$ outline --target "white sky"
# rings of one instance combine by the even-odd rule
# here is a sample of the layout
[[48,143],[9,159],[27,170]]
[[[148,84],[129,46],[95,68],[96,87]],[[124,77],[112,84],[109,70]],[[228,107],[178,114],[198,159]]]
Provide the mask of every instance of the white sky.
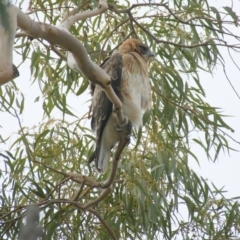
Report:
[[[234,92],[224,74],[222,66],[220,65],[215,69],[213,77],[210,75],[203,72],[200,73],[200,78],[207,97],[207,101],[213,106],[222,108],[222,114],[227,115],[232,117],[225,118],[226,123],[232,127],[235,131],[231,136],[239,142],[240,140],[240,100]],[[216,162],[214,163],[208,161],[198,149],[196,153],[200,158],[200,168],[195,161],[190,162],[190,166],[199,174],[212,182],[218,187],[224,187],[226,191],[225,196],[229,197],[240,196],[240,189],[239,185],[240,179],[240,152],[235,152],[231,151],[230,154],[221,152]],[[221,48],[221,53],[225,61],[226,72],[229,79],[240,96],[240,72],[234,64],[228,54],[227,49]],[[231,1],[213,0],[209,0],[209,4],[218,8],[221,6],[230,6],[233,2],[234,10],[240,16],[240,1],[235,0]],[[229,145],[240,151],[240,145],[233,142],[234,141],[229,141]],[[239,60],[240,55],[238,54],[231,54],[240,68]],[[235,27],[234,33],[240,36],[240,29]],[[229,30],[234,29],[229,26]],[[230,43],[236,43],[236,39],[235,41]]]
[[[240,189],[239,185],[240,179],[240,153],[231,151],[230,154],[221,152],[215,164],[209,161],[204,157],[204,153],[198,149],[195,152],[200,159],[200,168],[195,161],[190,162],[190,166],[198,173],[205,178],[210,180],[218,187],[226,186],[223,188],[229,192],[225,194],[227,197],[240,196]],[[223,114],[228,115],[233,117],[225,118],[226,123],[232,127],[236,131],[230,135],[238,141],[240,141],[240,100],[233,91],[224,75],[221,65],[216,70],[213,78],[209,75],[202,73],[200,74],[201,82],[206,93],[207,97],[207,101],[213,106],[217,107],[221,107]],[[226,71],[229,78],[237,91],[240,92],[240,85],[239,72],[236,68],[232,63],[229,57],[225,56],[226,66],[227,64]],[[229,141],[229,145],[240,151],[240,145],[233,142],[234,141]],[[240,57],[237,55],[236,59]]]
[[[212,182],[218,187],[224,187],[225,190],[228,191],[225,195],[229,197],[240,196],[240,189],[239,185],[240,179],[240,152],[231,152],[230,155],[221,152],[216,162],[212,163],[207,160],[204,153],[193,145],[194,150],[200,161],[200,168],[194,160],[190,162],[190,166],[198,173],[205,178]],[[222,108],[224,114],[233,116],[224,120],[236,131],[231,135],[240,142],[240,101],[230,86],[222,70],[220,65],[215,69],[213,78],[210,74],[200,73],[201,82],[206,93],[208,102],[213,106]],[[42,120],[42,112],[36,109],[41,109],[41,102],[34,103],[35,95],[39,95],[38,90],[38,86],[30,86],[30,68],[28,64],[24,64],[19,67],[20,77],[15,80],[25,96],[25,107],[24,114],[20,116],[22,121],[22,126],[32,126],[41,122]],[[0,134],[6,136],[17,132],[19,128],[17,119],[6,113],[0,113]],[[226,65],[226,71],[230,80],[240,95],[240,73],[236,67],[228,56],[226,51],[222,51]],[[82,112],[86,112],[89,104],[84,104],[87,100],[82,97],[72,96],[72,106],[76,111],[80,117]],[[217,7],[221,5],[223,1],[210,0],[211,5]],[[233,0],[236,11],[240,12],[240,1],[236,0]],[[228,143],[239,151],[240,151],[240,146],[231,141]],[[21,60],[18,56],[14,55],[14,63],[17,65]],[[0,143],[0,152],[8,148],[9,147]],[[234,55],[236,62],[239,62],[240,55]],[[239,28],[235,34],[240,35],[240,32]],[[229,0],[229,5],[232,3]]]

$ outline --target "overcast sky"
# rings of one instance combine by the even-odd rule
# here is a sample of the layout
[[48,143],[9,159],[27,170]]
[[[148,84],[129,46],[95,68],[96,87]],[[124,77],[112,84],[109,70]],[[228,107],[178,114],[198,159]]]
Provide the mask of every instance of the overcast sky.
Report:
[[[218,65],[214,71],[213,78],[212,76],[201,71],[200,75],[201,82],[206,93],[207,100],[212,106],[221,107],[222,113],[231,117],[225,118],[225,121],[236,131],[230,135],[238,141],[240,141],[240,100],[230,85],[224,74],[222,65]],[[199,156],[203,156],[200,160],[201,167],[199,167],[194,160],[189,165],[202,176],[210,180],[218,187],[226,186],[223,188],[228,191],[225,195],[229,197],[240,196],[240,189],[239,185],[240,179],[240,152],[233,152],[232,150],[230,154],[221,152],[216,163],[209,162],[198,150]],[[238,68],[234,64],[228,54],[228,50],[222,47],[220,51],[225,61],[226,72],[230,81],[240,96],[240,73]],[[218,8],[221,6],[230,6],[233,2],[234,10],[240,16],[240,1],[236,0],[231,1],[213,0],[209,0],[209,4]],[[240,55],[233,53],[232,55],[239,68],[240,66]],[[229,145],[240,151],[240,145],[233,142],[234,141],[229,141]],[[240,29],[229,26],[229,30],[233,30],[236,35],[240,35]],[[237,43],[235,40],[232,44]]]
[[[208,162],[204,153],[193,144],[191,148],[196,148],[195,152],[200,161],[200,168],[194,160],[190,161],[190,165],[197,173],[213,182],[218,187],[223,187],[227,191],[226,196],[231,197],[240,196],[240,189],[239,185],[240,179],[240,153],[238,152],[225,153],[221,153],[215,163]],[[206,93],[208,102],[213,106],[220,107],[225,115],[233,116],[224,120],[236,131],[231,135],[240,142],[240,101],[232,89],[222,70],[222,66],[220,65],[215,69],[213,77],[212,75],[204,73],[200,73],[201,82]],[[25,63],[19,67],[20,77],[15,80],[20,89],[25,94],[25,105],[24,114],[20,116],[23,126],[28,126],[30,127],[41,122],[42,120],[41,102],[35,104],[34,100],[39,93],[38,86],[30,86],[30,65]],[[231,82],[240,95],[240,72],[228,56],[227,51],[223,49],[221,52],[224,57],[226,66],[226,71]],[[19,128],[17,119],[6,113],[0,113],[0,134],[6,136],[17,132]],[[87,100],[85,95],[85,98],[72,95],[71,98],[72,105],[71,106],[80,117],[88,108],[89,104],[85,103]],[[218,7],[224,2],[229,2],[230,5],[232,1],[211,0],[209,4]],[[236,0],[233,0],[236,11],[240,12],[240,1]],[[21,58],[15,54],[14,57],[14,62],[17,66],[21,62]],[[240,151],[240,146],[232,141],[228,143]],[[0,151],[5,150],[9,147],[0,143]],[[237,62],[239,62],[240,56],[232,54]],[[236,34],[240,36],[240,31],[238,28]],[[58,116],[56,112],[56,119]]]

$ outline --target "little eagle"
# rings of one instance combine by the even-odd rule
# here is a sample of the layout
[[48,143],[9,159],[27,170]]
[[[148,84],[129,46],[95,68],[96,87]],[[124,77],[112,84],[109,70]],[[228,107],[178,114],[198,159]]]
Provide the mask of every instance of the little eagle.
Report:
[[[111,78],[111,86],[121,101],[122,103],[122,108],[124,116],[130,121],[133,127],[140,127],[142,124],[142,113],[151,107],[151,89],[148,74],[148,59],[154,55],[147,45],[143,44],[140,40],[134,39],[128,39],[121,44],[117,52],[103,62],[101,66]],[[113,109],[113,105],[106,95],[103,89],[99,85],[91,84],[93,98],[92,99],[92,112],[91,127],[96,136],[96,141],[95,150],[89,158],[89,163],[95,160],[96,169],[100,172],[105,172],[107,169],[111,150],[119,140],[119,133],[117,129],[117,121]]]

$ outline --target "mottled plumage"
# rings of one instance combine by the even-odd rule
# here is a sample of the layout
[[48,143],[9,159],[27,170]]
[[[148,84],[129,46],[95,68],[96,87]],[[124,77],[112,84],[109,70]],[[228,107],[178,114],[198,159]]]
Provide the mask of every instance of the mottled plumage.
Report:
[[[101,66],[108,74],[111,78],[111,84],[115,92],[122,102],[122,107],[123,113],[130,121],[134,127],[138,127],[142,125],[142,112],[150,108],[151,106],[151,90],[149,82],[147,61],[149,57],[154,56],[148,47],[140,41],[135,39],[128,39],[121,45],[116,53],[104,61]],[[95,159],[96,169],[101,172],[105,172],[107,168],[111,149],[119,140],[119,134],[116,130],[116,120],[115,115],[112,111],[112,104],[100,86],[96,85],[92,85],[92,92],[93,96],[92,103],[92,117],[91,126],[96,136],[96,145],[95,150],[89,160],[90,163]]]

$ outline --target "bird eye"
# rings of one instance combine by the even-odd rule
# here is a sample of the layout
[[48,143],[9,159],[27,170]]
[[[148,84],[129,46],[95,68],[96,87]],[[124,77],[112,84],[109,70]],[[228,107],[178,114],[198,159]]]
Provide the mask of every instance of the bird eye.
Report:
[[147,47],[142,45],[141,47],[140,45],[140,47],[142,53],[146,53],[148,50],[148,48]]

